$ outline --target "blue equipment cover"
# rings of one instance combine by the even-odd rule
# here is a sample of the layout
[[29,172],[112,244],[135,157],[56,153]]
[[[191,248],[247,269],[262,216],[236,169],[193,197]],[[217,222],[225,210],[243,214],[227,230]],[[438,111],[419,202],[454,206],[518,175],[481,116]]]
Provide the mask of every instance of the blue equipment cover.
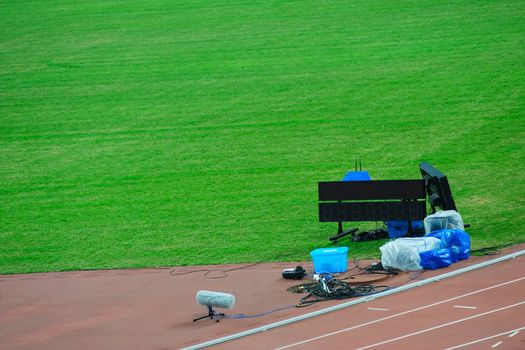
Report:
[[[388,221],[384,223],[387,227],[388,236],[393,239],[405,236],[408,232],[409,225],[408,221]],[[423,221],[418,220],[410,222],[413,230],[420,230],[424,228]]]
[[460,260],[463,260],[469,258],[470,252],[470,237],[465,231],[458,229],[445,229],[432,232],[426,235],[426,237],[435,237],[441,240],[441,247],[451,249],[451,254],[452,262],[454,263]]
[[350,171],[345,174],[345,175],[342,181],[368,181],[372,179],[367,171]]
[[451,250],[447,248],[437,249],[426,251],[419,253],[420,259],[420,264],[422,268],[427,269],[434,270],[439,268],[446,267],[450,266],[453,262],[452,261],[452,255]]

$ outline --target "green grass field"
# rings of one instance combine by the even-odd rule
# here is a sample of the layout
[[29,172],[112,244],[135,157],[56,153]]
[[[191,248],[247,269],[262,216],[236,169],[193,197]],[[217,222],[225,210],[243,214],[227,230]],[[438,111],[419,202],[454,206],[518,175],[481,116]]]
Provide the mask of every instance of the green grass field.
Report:
[[[311,249],[326,246],[337,225],[317,222],[317,181],[340,179],[359,156],[374,179],[419,178],[418,162],[427,160],[448,175],[459,211],[470,225],[473,249],[525,241],[525,3],[521,1],[218,1],[4,1],[0,2],[0,273],[272,261],[308,260]],[[350,245],[350,257],[377,257],[383,241],[352,243],[345,239],[340,245]]]

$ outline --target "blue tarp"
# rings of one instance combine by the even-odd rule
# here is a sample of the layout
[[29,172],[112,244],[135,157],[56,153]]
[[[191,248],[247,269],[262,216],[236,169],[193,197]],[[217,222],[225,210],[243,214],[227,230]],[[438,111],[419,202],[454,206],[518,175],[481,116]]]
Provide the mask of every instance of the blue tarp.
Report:
[[432,232],[426,235],[430,237],[435,237],[441,240],[441,247],[451,249],[453,262],[458,262],[456,261],[467,259],[470,254],[470,237],[464,230],[456,229],[445,229]]
[[446,249],[436,249],[419,253],[421,259],[420,264],[422,268],[432,270],[436,269],[450,266],[452,263],[451,253],[450,249],[444,248]]
[[435,269],[448,266],[460,260],[468,259],[470,255],[470,236],[465,231],[458,229],[445,229],[432,232],[426,235],[425,237],[434,237],[441,240],[440,248],[420,253],[421,262],[420,263],[423,268],[428,269]]

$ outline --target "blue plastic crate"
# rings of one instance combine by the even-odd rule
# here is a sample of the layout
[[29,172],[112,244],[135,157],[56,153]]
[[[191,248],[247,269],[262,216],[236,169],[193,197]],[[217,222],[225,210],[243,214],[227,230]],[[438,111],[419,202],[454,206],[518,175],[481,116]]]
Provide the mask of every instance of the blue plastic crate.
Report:
[[313,250],[310,254],[313,260],[314,268],[314,273],[339,273],[347,271],[347,259],[348,247],[337,247],[335,248],[320,248]]

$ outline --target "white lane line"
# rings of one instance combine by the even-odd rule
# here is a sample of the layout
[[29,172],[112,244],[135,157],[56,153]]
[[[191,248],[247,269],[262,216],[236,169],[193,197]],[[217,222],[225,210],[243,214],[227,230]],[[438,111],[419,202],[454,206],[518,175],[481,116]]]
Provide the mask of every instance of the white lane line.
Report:
[[504,342],[500,341],[496,343],[491,346],[491,348],[495,348],[502,344]]
[[469,342],[445,349],[446,350],[453,350],[457,349],[471,345],[478,343],[495,338],[511,333],[512,333],[509,337],[513,336],[517,334],[522,330],[525,329],[525,327],[521,327],[521,328],[516,329],[501,333],[495,335],[480,339]]
[[436,326],[408,334],[380,342],[357,349],[358,350],[362,350],[367,349],[381,345],[382,345],[403,339],[416,335],[428,332],[445,327],[462,322],[470,320],[476,318],[484,316],[497,312],[508,309],[525,304],[525,301],[521,301],[521,302],[496,309],[479,314],[468,317],[454,321],[446,323]]
[[350,327],[329,333],[319,336],[307,339],[302,341],[274,349],[276,350],[280,350],[300,345],[317,340],[334,335],[380,322],[393,318],[401,316],[418,311],[455,300],[465,297],[473,295],[510,284],[521,281],[525,279],[525,276],[517,279],[495,285],[471,292],[444,300],[431,304],[409,310],[396,314],[388,316]]
[[381,308],[368,307],[367,309],[369,310],[378,311],[389,311],[389,309]]
[[471,306],[470,306],[455,305],[452,307],[456,308],[469,309],[477,309],[477,307]]

